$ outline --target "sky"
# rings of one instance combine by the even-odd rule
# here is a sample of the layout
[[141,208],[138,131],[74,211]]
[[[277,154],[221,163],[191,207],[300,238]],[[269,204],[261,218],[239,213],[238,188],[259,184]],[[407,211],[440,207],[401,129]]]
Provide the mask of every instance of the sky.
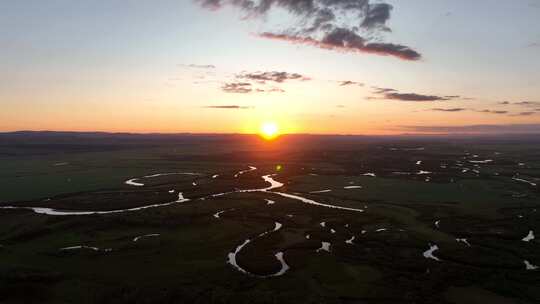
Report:
[[351,134],[454,133],[540,133],[540,0],[499,1],[495,0],[389,0],[385,1],[363,0],[91,0],[20,0],[0,2],[0,131],[34,130],[184,133],[255,133],[264,122],[276,122],[282,133]]

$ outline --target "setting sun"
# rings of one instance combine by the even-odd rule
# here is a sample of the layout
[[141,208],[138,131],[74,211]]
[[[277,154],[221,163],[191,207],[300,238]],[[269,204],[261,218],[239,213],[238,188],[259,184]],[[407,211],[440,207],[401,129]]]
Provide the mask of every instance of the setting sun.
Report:
[[264,139],[270,140],[276,138],[279,134],[279,128],[277,124],[273,122],[264,122],[261,127],[260,134]]

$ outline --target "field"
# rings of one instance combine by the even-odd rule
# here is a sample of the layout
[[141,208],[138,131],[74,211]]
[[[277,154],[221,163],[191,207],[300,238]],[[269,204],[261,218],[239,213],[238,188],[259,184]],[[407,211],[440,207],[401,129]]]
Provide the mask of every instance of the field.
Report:
[[285,136],[269,143],[253,136],[231,135],[144,135],[81,133],[43,133],[23,132],[0,135],[0,303],[481,303],[540,303],[540,243],[534,234],[540,232],[540,140],[529,138],[517,138]]

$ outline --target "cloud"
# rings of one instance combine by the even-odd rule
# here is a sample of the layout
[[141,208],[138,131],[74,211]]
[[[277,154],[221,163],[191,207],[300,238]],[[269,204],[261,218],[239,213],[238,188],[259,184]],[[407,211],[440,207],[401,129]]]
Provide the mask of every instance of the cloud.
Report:
[[265,72],[244,72],[234,75],[234,80],[224,84],[221,88],[224,92],[233,93],[244,93],[258,92],[281,93],[286,91],[276,86],[270,86],[267,84],[272,83],[281,84],[287,81],[295,80],[302,81],[307,81],[312,79],[302,74],[277,71],[267,71]]
[[[415,50],[405,45],[383,42],[382,34],[392,31],[387,24],[391,17],[392,5],[380,2],[373,3],[369,0],[193,0],[203,7],[215,11],[227,6],[235,7],[244,13],[244,18],[266,20],[272,15],[268,12],[278,10],[288,12],[290,19],[284,22],[280,19],[279,26],[269,31],[258,33],[259,37],[315,46],[323,49],[347,52],[364,53],[392,56],[406,60],[417,60],[421,58],[421,54]],[[283,25],[290,21],[289,25]]]
[[204,69],[214,69],[217,67],[215,66],[210,64],[206,65],[194,64],[182,64],[178,66],[191,68]]
[[509,115],[512,116],[530,116],[538,113],[536,112],[531,111],[528,111],[524,112],[520,112],[515,114]]
[[360,86],[364,86],[364,84],[360,82],[350,81],[351,80],[347,80],[343,81],[338,81],[340,87],[341,86],[348,86],[353,85]]
[[499,125],[475,125],[453,126],[403,126],[399,127],[400,130],[408,132],[426,133],[443,134],[493,134],[497,135],[504,134],[540,134],[540,124],[501,124]]
[[235,82],[231,83],[226,83],[221,87],[224,92],[231,93],[248,93],[252,92],[252,90],[251,83],[241,82]]
[[496,104],[503,105],[515,105],[529,107],[536,107],[540,106],[540,102],[536,101],[525,101],[517,102],[501,101],[503,102],[499,102]]
[[540,106],[540,102],[532,101],[522,101],[520,102],[515,102],[514,105],[527,106],[531,106],[535,107]]
[[421,54],[406,46],[396,44],[375,42],[369,43],[357,34],[346,29],[341,28],[337,28],[328,33],[320,40],[309,37],[305,37],[285,34],[278,34],[266,32],[259,34],[259,37],[276,40],[281,40],[297,44],[304,44],[309,45],[323,49],[347,52],[370,53],[385,56],[393,56],[405,60],[420,60]]
[[499,114],[506,114],[510,113],[508,111],[500,110],[489,110],[491,109],[478,110],[463,108],[432,108],[431,111],[450,112],[461,112],[470,110],[476,112],[480,113]]
[[274,87],[271,88],[265,89],[258,88],[257,87],[256,92],[268,92],[273,93],[271,92],[283,93],[286,91],[280,88]]
[[[529,116],[534,115],[539,113],[536,112],[540,109],[536,109],[533,111],[526,111],[513,114],[510,114],[509,113],[511,112],[504,110],[493,110],[489,109],[479,110],[470,109],[472,111],[480,113],[496,114],[500,115],[504,114],[509,114],[509,117],[510,116]],[[431,111],[448,112],[461,112],[469,110],[465,108],[464,108],[432,108]]]
[[391,5],[384,3],[378,3],[374,4],[368,4],[367,14],[362,22],[361,26],[367,28],[380,28],[386,31],[390,31],[390,29],[386,26],[386,22],[390,19],[390,13],[393,8]]
[[433,101],[450,100],[448,99],[450,98],[433,95],[426,95],[414,93],[388,93],[384,95],[385,99],[387,99],[405,101]]
[[252,109],[255,107],[249,106],[248,106],[230,105],[217,105],[213,106],[203,106],[203,108],[212,109]]
[[372,88],[374,89],[374,93],[377,94],[383,94],[391,92],[397,92],[397,90],[390,88],[373,87]]
[[290,73],[284,72],[272,71],[270,72],[264,72],[244,73],[236,75],[236,79],[241,79],[255,81],[263,84],[269,81],[271,82],[282,83],[288,80],[301,80],[305,81],[310,80],[310,78],[297,73]]
[[461,96],[455,95],[440,96],[438,95],[430,95],[415,93],[401,93],[395,89],[378,87],[375,86],[371,88],[373,89],[373,94],[378,95],[379,96],[373,96],[366,98],[369,100],[393,100],[404,101],[421,102],[442,101],[446,101],[461,98]]
[[507,114],[508,112],[509,111],[499,110],[495,110],[486,109],[482,110],[476,110],[476,112],[484,113],[499,114]]
[[379,99],[388,100],[409,101],[418,102],[439,101],[446,101],[452,99],[443,96],[429,95],[420,94],[416,93],[403,93],[393,92],[384,93],[381,97],[368,97],[368,99]]
[[468,109],[462,108],[434,108],[430,110],[432,111],[449,112],[460,112],[465,111]]

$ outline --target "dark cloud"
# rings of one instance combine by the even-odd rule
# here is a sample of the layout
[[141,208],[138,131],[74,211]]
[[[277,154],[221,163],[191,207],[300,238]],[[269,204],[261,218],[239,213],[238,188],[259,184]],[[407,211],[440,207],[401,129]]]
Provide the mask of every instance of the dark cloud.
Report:
[[338,82],[340,86],[348,86],[353,85],[360,86],[364,86],[364,84],[360,82],[345,80],[347,81],[340,81]]
[[243,82],[234,82],[230,83],[226,83],[222,86],[222,90],[225,92],[230,93],[250,93],[252,90],[251,83]]
[[462,108],[434,108],[430,110],[432,111],[447,112],[460,112],[465,111],[468,109]]
[[382,42],[381,33],[392,31],[387,25],[391,16],[392,6],[383,2],[373,3],[369,0],[195,0],[203,7],[213,10],[217,10],[225,6],[230,6],[238,8],[245,13],[245,18],[257,18],[264,19],[268,17],[268,12],[274,9],[282,9],[288,12],[293,20],[293,25],[279,28],[259,34],[260,37],[316,46],[323,49],[350,52],[367,53],[392,56],[406,60],[417,60],[421,58],[421,54],[406,45]]
[[317,14],[313,21],[312,26],[303,30],[304,35],[305,34],[310,34],[315,32],[321,28],[326,27],[327,27],[328,23],[332,22],[336,17],[333,11],[329,9],[321,9]]
[[374,91],[373,92],[376,96],[369,97],[366,99],[373,100],[392,100],[405,101],[420,102],[443,101],[451,100],[461,97],[456,95],[443,96],[433,95],[428,95],[416,93],[401,93],[394,89],[390,88],[372,87]]
[[338,28],[326,34],[321,41],[311,38],[285,34],[277,34],[266,32],[259,35],[261,37],[270,39],[287,41],[293,43],[311,45],[319,48],[347,52],[352,52],[369,53],[386,56],[394,56],[404,60],[417,60],[421,58],[420,54],[414,50],[408,47],[402,45],[389,43],[376,43],[378,42],[369,43],[365,42],[364,39],[354,32],[342,28]]
[[393,56],[405,60],[418,60],[421,58],[421,54],[414,50],[406,46],[397,44],[389,43],[368,43],[362,48],[357,48],[358,51],[380,55],[389,56]]
[[252,109],[255,107],[249,106],[248,106],[230,105],[217,105],[213,106],[205,106],[202,108],[213,109]]
[[297,73],[290,73],[284,72],[272,71],[270,72],[264,72],[244,73],[236,75],[236,79],[241,79],[254,81],[265,84],[267,81],[281,83],[288,80],[310,80],[310,78]]
[[391,30],[386,26],[386,22],[390,19],[390,13],[393,8],[391,5],[384,3],[377,3],[375,4],[368,4],[367,12],[365,17],[361,24],[362,27],[369,28],[374,28],[378,27],[389,32]]
[[419,102],[436,101],[444,101],[452,99],[442,96],[430,95],[426,95],[414,93],[406,93],[390,92],[384,94],[380,97],[372,97],[369,99],[384,99],[388,100],[409,101]]
[[449,98],[433,95],[426,95],[414,93],[387,93],[385,96],[386,99],[405,101],[434,101],[449,100]]
[[519,134],[540,134],[540,124],[502,124],[498,125],[476,125],[454,126],[403,126],[398,129],[408,132],[428,133],[443,134]]
[[501,101],[503,102],[498,102],[498,104],[503,105],[508,105],[511,103],[508,101]]

